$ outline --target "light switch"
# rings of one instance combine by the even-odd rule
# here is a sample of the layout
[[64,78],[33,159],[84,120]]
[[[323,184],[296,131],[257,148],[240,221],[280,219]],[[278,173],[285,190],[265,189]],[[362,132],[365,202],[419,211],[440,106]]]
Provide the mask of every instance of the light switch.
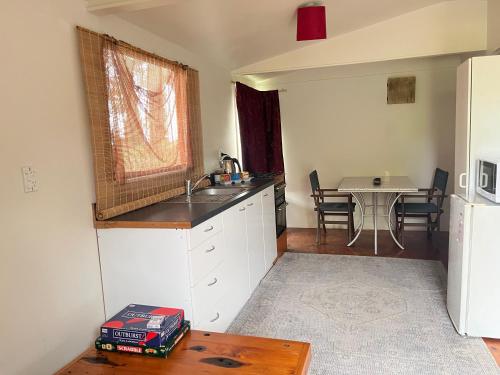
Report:
[[36,171],[30,166],[25,166],[27,167],[22,167],[23,180],[24,186],[24,191],[25,193],[34,192],[38,191],[39,185]]

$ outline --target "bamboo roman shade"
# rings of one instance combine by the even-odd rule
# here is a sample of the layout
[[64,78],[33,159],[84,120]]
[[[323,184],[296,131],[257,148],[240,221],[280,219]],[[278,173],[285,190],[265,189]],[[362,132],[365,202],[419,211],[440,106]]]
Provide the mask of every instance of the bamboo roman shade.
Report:
[[186,66],[155,55],[108,36],[78,27],[81,58],[87,93],[93,149],[96,195],[96,219],[102,220],[161,201],[184,192],[184,180],[199,176],[204,173],[198,72]]

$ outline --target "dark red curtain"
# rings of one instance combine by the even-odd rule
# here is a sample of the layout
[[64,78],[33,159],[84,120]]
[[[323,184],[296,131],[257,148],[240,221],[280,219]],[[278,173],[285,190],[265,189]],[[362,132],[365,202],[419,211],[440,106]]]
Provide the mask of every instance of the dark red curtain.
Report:
[[242,151],[242,161],[245,170],[254,173],[267,173],[272,172],[280,174],[284,172],[284,166],[282,148],[280,109],[278,90],[266,91],[259,91],[238,82],[236,85],[236,96]]

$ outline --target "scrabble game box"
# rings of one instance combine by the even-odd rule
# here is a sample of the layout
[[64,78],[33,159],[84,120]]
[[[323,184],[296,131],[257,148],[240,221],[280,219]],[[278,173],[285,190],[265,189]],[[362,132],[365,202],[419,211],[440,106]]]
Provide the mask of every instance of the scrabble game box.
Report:
[[101,337],[97,338],[95,342],[95,349],[114,352],[124,352],[156,357],[167,357],[169,354],[190,329],[190,322],[185,320],[179,330],[177,330],[173,337],[163,345],[158,347],[152,347],[145,345],[139,345],[127,343],[115,342],[110,342],[105,340]]
[[103,341],[124,344],[145,345],[151,347],[159,347],[163,345],[172,338],[181,327],[184,320],[184,311],[181,309],[160,307],[134,304],[130,304],[101,326],[100,335]]

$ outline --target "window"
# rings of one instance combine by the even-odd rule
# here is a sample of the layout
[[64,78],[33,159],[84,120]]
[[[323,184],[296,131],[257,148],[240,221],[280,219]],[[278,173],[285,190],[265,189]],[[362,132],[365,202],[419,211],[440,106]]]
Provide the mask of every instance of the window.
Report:
[[84,79],[86,87],[92,139],[96,196],[96,219],[102,220],[161,201],[184,192],[184,180],[198,177],[204,173],[198,72],[191,68],[148,52],[107,36],[77,26]]
[[105,43],[103,55],[106,77],[109,118],[114,160],[114,178],[119,183],[124,183],[133,179],[188,169],[191,165],[191,158],[187,138],[187,122],[185,96],[180,92],[186,89],[186,71],[180,67],[161,64],[146,56],[141,56],[119,47],[114,42]]

